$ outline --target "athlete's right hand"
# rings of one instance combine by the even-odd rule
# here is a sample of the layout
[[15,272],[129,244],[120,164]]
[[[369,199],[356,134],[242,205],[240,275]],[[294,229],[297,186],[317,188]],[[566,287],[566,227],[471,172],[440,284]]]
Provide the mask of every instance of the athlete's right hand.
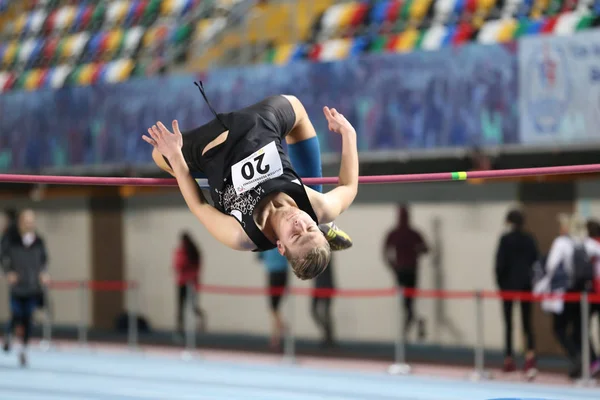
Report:
[[148,129],[149,137],[143,134],[143,140],[150,144],[165,157],[169,159],[181,152],[181,150],[183,143],[182,135],[178,127],[178,123],[175,119],[172,123],[173,132],[172,133],[160,122]]
[[356,133],[354,128],[347,119],[334,108],[324,107],[323,110],[325,116],[328,122],[328,129],[339,134],[354,134]]

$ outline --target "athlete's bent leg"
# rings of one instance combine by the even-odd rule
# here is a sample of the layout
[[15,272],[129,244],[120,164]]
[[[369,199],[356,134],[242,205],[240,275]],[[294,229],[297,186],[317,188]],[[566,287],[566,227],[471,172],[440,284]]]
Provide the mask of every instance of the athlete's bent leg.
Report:
[[[288,144],[288,153],[293,166],[297,173],[302,177],[322,177],[322,170],[320,146],[318,138],[315,130],[302,103],[294,96],[284,96],[291,104],[296,116],[296,120],[293,128],[286,137],[286,141]],[[319,225],[319,227],[326,237],[332,250],[342,250],[352,246],[352,241],[350,237],[333,223]],[[322,185],[307,185],[314,190],[322,193]]]

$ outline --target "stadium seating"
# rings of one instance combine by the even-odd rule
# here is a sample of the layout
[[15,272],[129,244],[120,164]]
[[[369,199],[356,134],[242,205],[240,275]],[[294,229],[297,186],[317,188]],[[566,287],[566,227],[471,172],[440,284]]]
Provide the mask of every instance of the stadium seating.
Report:
[[416,50],[436,50],[450,46],[456,46],[471,42],[486,44],[508,42],[528,35],[545,34],[566,35],[600,25],[600,1],[594,0],[403,0],[377,0],[344,2],[333,5],[325,11],[318,22],[312,38],[302,43],[295,44],[285,43],[274,46],[266,52],[264,61],[268,63],[283,64],[303,59],[315,61],[332,61],[369,52],[408,52]]
[[[225,28],[228,13],[240,0],[22,0],[19,13],[10,9],[8,1],[0,0],[0,22],[4,18],[0,46],[0,92],[19,89],[59,88],[65,85],[88,85],[100,82],[121,82],[131,77],[155,74],[165,65],[179,61],[193,43],[207,42]],[[248,33],[252,41],[266,40],[270,43],[261,61],[280,65],[300,60],[323,62],[343,59],[367,53],[406,52],[417,50],[435,50],[472,42],[483,44],[508,42],[524,36],[544,34],[566,35],[600,25],[600,0],[363,0],[347,1],[323,0],[313,4],[311,15],[306,7],[297,12],[303,20],[299,43],[291,43],[294,36],[288,32],[262,37],[260,30],[280,31],[287,23],[287,15],[294,10],[281,3],[273,2],[269,16],[272,21],[254,20]],[[201,54],[204,64],[195,64],[192,68],[208,68],[211,58],[206,54]],[[215,47],[240,46],[240,40],[233,40]]]
[[0,92],[18,89],[34,90],[47,87],[59,88],[65,85],[87,85],[99,82],[121,82],[132,76],[150,73],[149,65],[156,59],[164,58],[175,49],[184,51],[192,37],[199,17],[204,16],[198,12],[203,4],[214,3],[214,0],[92,0],[69,1],[48,0],[23,1],[20,14],[4,25],[0,47]]

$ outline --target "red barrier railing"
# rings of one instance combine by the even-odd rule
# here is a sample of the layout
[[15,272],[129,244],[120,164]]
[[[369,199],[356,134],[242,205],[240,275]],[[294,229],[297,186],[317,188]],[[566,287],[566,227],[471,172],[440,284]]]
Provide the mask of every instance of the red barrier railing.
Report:
[[[200,292],[206,293],[239,296],[270,295],[280,295],[287,293],[303,296],[326,297],[354,297],[358,298],[398,296],[399,292],[397,287],[385,288],[345,289],[311,288],[292,287],[288,288],[282,287],[272,288],[206,284],[208,285],[197,285],[196,289]],[[544,300],[553,300],[562,299],[567,302],[577,302],[581,300],[581,293],[551,294],[534,294],[530,292],[516,291],[481,291],[447,290],[417,289],[403,288],[403,296],[418,298],[453,299],[469,299],[480,295],[483,299],[515,300],[537,302]],[[76,289],[84,286],[88,289],[95,291],[123,291],[136,288],[140,285],[134,281],[52,281],[49,286],[52,289],[63,290]],[[588,299],[590,303],[600,303],[600,294],[590,292]]]
[[51,281],[48,286],[50,289],[67,290],[77,289],[83,287],[95,291],[124,291],[129,289],[138,288],[138,283],[134,281],[120,281],[116,280],[112,281],[81,281],[71,280],[69,281]]
[[[326,297],[391,297],[399,294],[399,289],[394,287],[390,288],[360,289],[347,289],[305,288],[293,287],[289,288],[281,287],[269,288],[220,285],[197,285],[197,291],[204,293],[231,295],[280,295],[287,293],[303,296]],[[413,289],[404,288],[403,295],[407,297],[423,298],[460,299],[470,299],[478,295],[485,299],[514,300],[538,302],[544,300],[553,300],[562,299],[567,302],[577,302],[581,300],[581,293],[553,294],[535,294],[531,292],[513,291],[481,291],[447,290]],[[590,293],[588,299],[590,303],[600,303],[600,294]]]
[[[475,315],[471,320],[475,329],[475,340],[473,345],[475,370],[470,379],[486,379],[487,374],[485,370],[484,311],[483,303],[485,299],[498,300],[515,300],[537,302],[549,299],[562,299],[566,302],[580,302],[581,312],[582,352],[581,365],[584,382],[591,382],[590,374],[591,354],[587,337],[589,333],[589,303],[600,303],[600,293],[579,293],[555,294],[545,294],[541,295],[522,291],[496,291],[486,290],[480,291],[415,289],[391,287],[386,288],[339,289],[300,287],[257,287],[214,285],[196,285],[197,292],[231,296],[260,296],[290,294],[302,296],[323,297],[372,298],[395,297],[397,309],[388,317],[396,320],[394,338],[394,362],[389,371],[394,374],[405,374],[410,372],[410,367],[405,360],[405,323],[401,304],[404,297],[421,298],[471,300],[475,305]],[[87,343],[88,309],[85,305],[88,298],[87,291],[124,291],[140,288],[136,281],[74,281],[52,281],[49,285],[49,289],[64,290],[77,290],[80,295],[80,322],[78,326],[78,341],[82,346]],[[127,339],[130,348],[135,349],[138,345],[138,329],[137,318],[140,303],[138,291],[134,291],[128,309]],[[288,327],[284,344],[284,358],[293,361],[295,356],[295,335],[292,328],[294,301],[290,301]],[[186,330],[184,355],[189,359],[191,352],[196,346],[196,324],[192,322]],[[46,318],[43,327],[43,341],[48,346],[51,341],[52,324],[50,318]],[[194,297],[189,295],[187,302],[191,305]],[[191,313],[192,321],[195,314]]]

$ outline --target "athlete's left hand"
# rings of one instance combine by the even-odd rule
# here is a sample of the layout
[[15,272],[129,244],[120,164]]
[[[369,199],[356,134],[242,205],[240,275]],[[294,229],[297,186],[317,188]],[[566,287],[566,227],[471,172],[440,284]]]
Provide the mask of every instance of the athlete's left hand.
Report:
[[165,157],[169,159],[178,154],[181,150],[183,143],[182,135],[179,129],[178,123],[175,119],[172,123],[173,134],[160,122],[148,129],[149,137],[143,134],[143,140],[150,144]]
[[328,127],[330,131],[343,135],[346,134],[356,134],[354,128],[346,118],[334,108],[324,107],[323,111],[328,123]]

